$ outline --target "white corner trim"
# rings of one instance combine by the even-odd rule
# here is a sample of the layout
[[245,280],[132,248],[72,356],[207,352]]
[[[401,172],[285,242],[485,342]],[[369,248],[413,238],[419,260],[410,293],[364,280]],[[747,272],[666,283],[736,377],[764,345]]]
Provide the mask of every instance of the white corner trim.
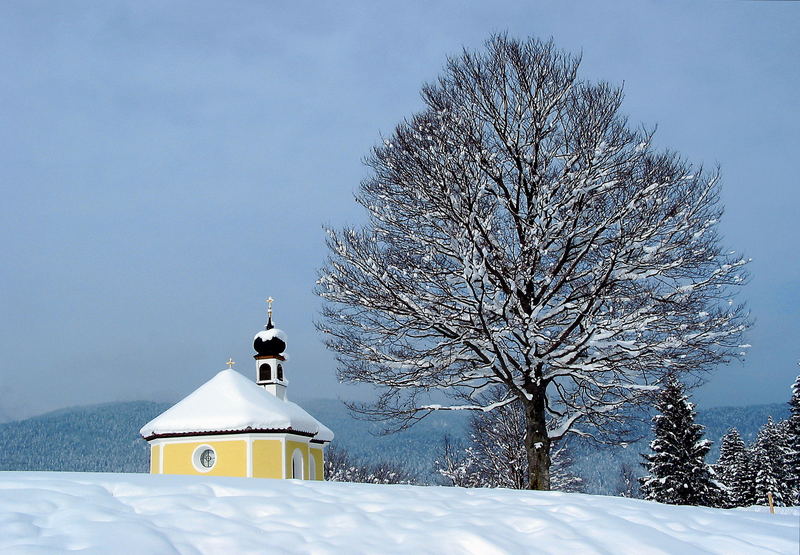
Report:
[[282,474],[282,478],[285,479],[287,478],[287,474],[286,461],[287,457],[286,448],[286,436],[284,435],[280,438],[281,442],[281,456]]

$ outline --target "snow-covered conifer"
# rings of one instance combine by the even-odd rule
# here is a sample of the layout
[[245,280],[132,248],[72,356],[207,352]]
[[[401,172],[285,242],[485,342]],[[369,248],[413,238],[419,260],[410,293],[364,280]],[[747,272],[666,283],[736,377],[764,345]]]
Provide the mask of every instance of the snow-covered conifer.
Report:
[[736,507],[746,507],[758,504],[757,493],[755,486],[755,468],[752,448],[747,448],[736,456],[732,471],[730,478],[731,481],[729,495],[729,499],[732,505]]
[[643,493],[646,499],[672,504],[720,506],[724,503],[723,492],[714,479],[713,472],[704,460],[712,442],[703,438],[703,426],[695,423],[695,412],[693,404],[689,402],[682,383],[674,376],[670,376],[660,393],[656,405],[658,413],[653,418],[653,430],[655,438],[649,446],[654,453],[643,455],[648,475],[640,479]]
[[787,480],[791,495],[790,499],[792,505],[800,505],[800,376],[798,376],[792,386],[792,394],[789,402],[790,408],[790,415],[787,424],[788,447],[787,460]]
[[729,506],[736,506],[733,500],[733,495],[732,490],[737,461],[740,455],[745,452],[745,445],[737,429],[731,427],[721,440],[720,453],[718,461],[714,466],[715,473],[720,482],[724,485]]
[[755,473],[754,479],[756,494],[756,503],[763,506],[768,502],[767,493],[772,492],[773,501],[776,506],[785,506],[791,497],[791,491],[787,483],[787,467],[786,463],[788,448],[785,421],[776,423],[770,417],[765,425],[760,429],[753,447],[753,461]]

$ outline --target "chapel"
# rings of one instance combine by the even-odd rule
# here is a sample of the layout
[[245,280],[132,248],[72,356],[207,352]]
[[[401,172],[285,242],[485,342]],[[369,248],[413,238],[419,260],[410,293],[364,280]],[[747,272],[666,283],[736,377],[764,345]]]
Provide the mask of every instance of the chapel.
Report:
[[288,358],[286,354],[287,336],[283,331],[275,327],[272,320],[272,298],[268,298],[268,320],[265,329],[256,334],[254,339],[256,380],[252,381],[233,369],[234,362],[229,358],[227,369],[221,371],[186,397],[142,427],[140,433],[150,446],[150,473],[155,474],[176,474],[317,480],[323,480],[324,447],[332,441],[335,434],[299,406],[288,400],[286,392],[289,382],[285,368]]

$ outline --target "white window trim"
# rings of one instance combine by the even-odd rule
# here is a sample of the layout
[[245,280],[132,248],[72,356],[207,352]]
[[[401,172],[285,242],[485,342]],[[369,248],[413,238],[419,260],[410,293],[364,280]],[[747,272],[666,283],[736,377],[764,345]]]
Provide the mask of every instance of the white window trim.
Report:
[[311,449],[308,449],[308,480],[317,480],[317,470],[316,459],[313,454]]
[[[291,459],[292,461],[292,479],[298,479],[302,480],[307,478],[305,478],[306,471],[305,466],[306,466],[301,448],[294,448]],[[295,458],[297,456],[300,463],[300,477],[294,476]]]
[[[192,460],[192,464],[195,470],[202,473],[207,473],[214,469],[218,462],[218,456],[216,450],[210,445],[206,444],[202,444],[194,449],[191,460]],[[206,450],[211,450],[214,454],[214,464],[208,468],[203,466],[200,461],[200,455]]]

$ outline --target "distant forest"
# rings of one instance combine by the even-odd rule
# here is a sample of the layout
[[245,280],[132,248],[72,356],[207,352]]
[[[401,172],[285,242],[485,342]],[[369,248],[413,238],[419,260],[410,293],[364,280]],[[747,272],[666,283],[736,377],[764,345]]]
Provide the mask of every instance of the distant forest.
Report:
[[[148,444],[137,435],[141,426],[168,408],[169,404],[149,402],[119,402],[60,410],[24,420],[0,424],[0,470],[36,470],[102,472],[147,472],[149,464]],[[433,414],[409,430],[389,435],[380,435],[380,424],[354,419],[341,402],[334,400],[311,400],[302,402],[303,407],[336,433],[335,446],[345,449],[354,459],[367,463],[387,460],[399,462],[415,476],[418,483],[427,484],[441,483],[433,468],[445,435],[457,442],[465,438],[467,418],[462,414]],[[634,435],[643,438],[625,447],[601,445],[583,440],[572,443],[573,472],[583,478],[586,493],[613,495],[619,492],[621,471],[624,465],[642,475],[640,452],[646,451],[651,426],[646,420],[635,426]],[[706,438],[715,442],[707,462],[715,462],[718,456],[719,440],[731,426],[737,427],[745,442],[750,442],[770,415],[776,420],[788,417],[788,405],[784,403],[717,408],[698,411],[698,421],[706,427]]]

